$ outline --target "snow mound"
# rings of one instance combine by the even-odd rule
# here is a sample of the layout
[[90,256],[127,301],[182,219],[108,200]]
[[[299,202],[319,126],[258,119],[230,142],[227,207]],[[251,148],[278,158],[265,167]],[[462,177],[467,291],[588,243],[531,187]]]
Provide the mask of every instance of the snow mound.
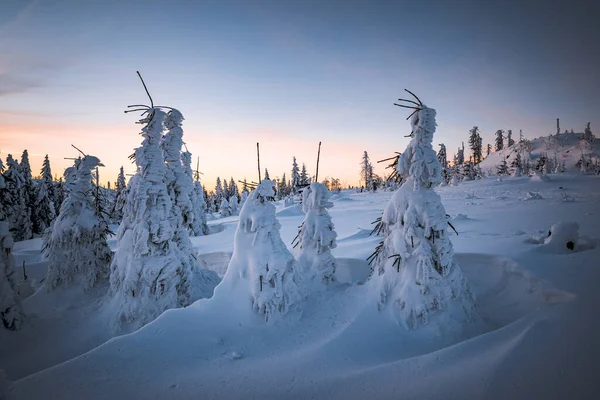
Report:
[[579,235],[579,223],[571,221],[557,223],[551,226],[547,235],[535,238],[530,238],[525,242],[541,245],[539,249],[545,252],[560,254],[567,254],[575,252],[579,252],[593,249],[598,246],[598,240]]
[[360,239],[368,238],[371,234],[372,231],[367,229],[361,229],[359,228],[356,232],[346,237],[337,240],[338,243],[350,241]]
[[287,217],[303,215],[302,209],[300,204],[296,204],[285,208],[275,213],[277,217]]
[[551,181],[551,179],[548,175],[542,174],[536,172],[530,179],[533,182],[547,182]]
[[522,199],[523,200],[525,201],[530,200],[536,200],[543,199],[543,197],[537,192],[527,191]]

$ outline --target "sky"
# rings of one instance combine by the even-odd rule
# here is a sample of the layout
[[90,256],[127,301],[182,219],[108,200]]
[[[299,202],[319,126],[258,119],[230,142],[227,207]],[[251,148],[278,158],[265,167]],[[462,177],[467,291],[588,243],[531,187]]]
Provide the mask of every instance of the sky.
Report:
[[206,188],[213,188],[216,177],[257,180],[256,143],[261,142],[261,166],[268,169],[272,178],[290,174],[293,155],[314,175],[318,143],[322,142],[319,178],[334,177],[349,185],[358,185],[361,154],[367,150],[378,174],[388,174],[380,160],[403,151],[409,141],[408,110],[393,106],[394,101],[412,91],[428,106],[437,109],[435,144],[445,143],[451,156],[475,124],[481,129],[484,145],[492,142],[497,129],[520,131],[530,138],[556,132],[556,118],[561,118],[561,128],[582,131],[587,121],[600,137],[600,44],[600,3],[592,1],[526,0],[483,1],[473,0],[407,1],[377,0],[163,1],[0,0],[0,157],[4,159],[9,152],[18,157],[28,148],[34,175],[39,172],[44,154],[49,155],[54,174],[59,176],[78,154],[71,144],[102,159],[101,182],[115,181],[120,165],[130,174],[136,169],[127,158],[141,142],[138,115],[123,113],[127,105],[149,103],[135,71],[140,70],[156,104],[178,108],[184,115],[184,141],[198,163]]

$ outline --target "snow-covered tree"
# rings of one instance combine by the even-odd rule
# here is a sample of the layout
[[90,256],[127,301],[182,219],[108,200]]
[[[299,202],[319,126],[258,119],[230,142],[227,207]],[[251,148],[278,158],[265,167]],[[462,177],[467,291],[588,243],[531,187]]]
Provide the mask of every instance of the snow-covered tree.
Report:
[[464,164],[465,160],[464,149],[464,141],[459,149],[458,147],[457,156],[457,158],[455,164],[461,165]]
[[521,129],[519,131],[519,143],[523,142],[524,140],[524,136]]
[[507,162],[505,158],[504,157],[499,165],[498,164],[497,171],[497,175],[504,176],[509,175],[509,171]]
[[436,125],[436,111],[421,104],[413,114],[411,121],[411,141],[399,160],[396,171],[404,177],[403,184],[394,194],[384,211],[379,228],[384,240],[375,255],[375,264],[370,283],[370,290],[376,298],[380,310],[386,310],[407,329],[412,329],[428,322],[433,314],[440,312],[451,314],[454,319],[469,320],[474,316],[474,301],[467,283],[453,257],[453,247],[447,233],[447,217],[439,195],[433,190],[441,181],[441,166],[432,147],[432,141]]
[[224,179],[223,182],[223,198],[227,200],[228,200],[230,196],[230,192],[228,183],[226,179]]
[[300,286],[301,278],[301,273],[299,265],[280,238],[280,225],[276,218],[275,207],[270,200],[274,195],[274,181],[264,180],[249,195],[240,213],[239,222],[234,239],[234,248],[232,257],[221,286],[228,287],[241,298],[245,298],[247,292],[251,300],[253,310],[268,321],[277,315],[285,314],[292,309],[297,308],[303,296]]
[[187,306],[192,298],[192,271],[190,267],[188,254],[183,254],[175,240],[175,232],[171,222],[173,205],[165,181],[167,171],[160,145],[164,121],[166,117],[166,113],[156,107],[146,111],[146,116],[139,122],[145,125],[142,129],[143,143],[135,150],[136,174],[130,179],[130,188],[123,218],[117,234],[117,249],[111,266],[110,287],[112,298],[112,311],[117,325],[127,324],[135,328],[143,325],[156,317],[166,309]]
[[514,139],[512,139],[512,130],[509,129],[507,132],[507,146],[510,147],[514,145],[515,143]]
[[361,167],[360,176],[362,182],[364,182],[364,186],[366,190],[373,190],[373,167],[370,161],[369,155],[368,155],[367,151],[364,151],[363,156],[360,163]]
[[591,130],[591,126],[590,128],[591,123],[589,121],[586,125],[583,135],[583,139],[589,141],[589,142],[593,142],[595,139],[595,137]]
[[221,201],[220,206],[221,217],[227,217],[231,215],[230,213],[231,211],[229,207],[229,203],[227,199],[224,196]]
[[108,276],[112,253],[107,243],[108,226],[105,220],[97,215],[94,204],[92,177],[92,171],[98,166],[103,166],[97,157],[88,155],[76,163],[76,167],[67,168],[64,175],[68,185],[66,198],[61,207],[59,215],[46,232],[43,239],[43,253],[49,264],[44,286],[49,291],[73,281],[77,282],[84,290],[88,290]]
[[269,173],[267,168],[265,168],[265,174],[264,179],[270,180],[270,178]]
[[241,194],[241,195],[238,208],[240,210],[242,210],[245,203],[249,195],[249,193],[247,190],[243,190]]
[[522,158],[520,152],[518,152],[516,157],[513,160],[511,164],[512,170],[512,176],[519,177],[520,177],[522,173],[523,165]]
[[443,144],[439,144],[440,148],[437,155],[439,161],[443,169],[447,169],[448,167],[447,154],[446,150],[446,146],[442,143]]
[[233,178],[233,177],[230,178],[229,187],[230,193],[229,197],[236,196],[238,199],[240,195],[238,187],[236,183]]
[[487,144],[486,156],[489,156],[491,152],[492,147],[491,144]]
[[322,283],[329,283],[335,281],[336,260],[331,253],[331,249],[335,248],[337,235],[334,229],[334,225],[327,209],[334,205],[328,201],[330,194],[326,186],[316,182],[304,189],[303,194],[302,207],[305,217],[293,244],[296,251],[296,258],[300,264],[304,276]]
[[504,148],[503,135],[503,130],[497,130],[495,140],[495,151],[499,151],[503,149]]
[[112,209],[110,213],[111,218],[114,222],[119,223],[123,220],[123,212],[127,199],[127,187],[125,181],[125,176],[123,166],[121,166],[120,169],[115,186],[115,197]]
[[14,257],[11,253],[13,245],[13,240],[9,230],[9,224],[4,221],[0,221],[0,319],[4,328],[11,330],[16,330],[20,328],[24,317],[18,292],[15,271],[15,264]]
[[33,223],[33,231],[38,234],[42,234],[50,225],[56,216],[56,209],[52,198],[53,182],[48,155],[46,155],[43,164],[41,172],[41,180],[36,187],[35,205],[33,209],[33,213],[32,217]]
[[299,168],[296,159],[296,157],[293,157],[293,161],[291,173],[292,174],[291,183],[292,190],[295,195],[298,191],[298,187],[300,186],[300,179]]
[[308,185],[309,181],[308,173],[307,172],[306,166],[303,162],[302,167],[300,174],[300,185],[303,186]]
[[10,230],[15,241],[29,240],[32,236],[32,226],[30,209],[27,205],[27,191],[26,182],[18,162],[13,158],[11,154],[7,155],[7,168],[4,174],[5,184],[4,195],[2,201],[7,206],[7,221],[10,227]]
[[229,210],[229,215],[230,215],[234,216],[238,214],[239,210],[238,209],[238,198],[236,194],[233,194],[229,201],[229,206],[228,204]]
[[[200,236],[207,235],[209,231],[207,224],[207,218],[206,214],[207,210],[207,205],[205,199],[205,194],[204,189],[199,180],[199,173],[196,173],[196,178],[193,184],[193,189],[190,193],[190,199],[194,216],[189,232],[191,236]],[[185,173],[192,179],[193,177],[193,172],[191,166],[191,162],[192,156],[190,152],[186,151],[181,153],[181,159]]]
[[226,197],[224,193],[223,188],[220,177],[217,177],[217,179],[215,187],[215,203],[217,207],[216,211],[219,211],[219,207],[223,198]]
[[469,147],[470,147],[473,159],[472,162],[475,164],[479,164],[482,159],[482,144],[479,129],[476,125],[470,130],[469,143]]

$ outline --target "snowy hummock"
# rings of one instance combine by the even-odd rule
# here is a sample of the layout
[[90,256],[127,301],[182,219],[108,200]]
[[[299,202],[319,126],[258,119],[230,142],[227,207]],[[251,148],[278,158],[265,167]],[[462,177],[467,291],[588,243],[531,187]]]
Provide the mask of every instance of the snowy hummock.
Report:
[[222,283],[225,289],[231,290],[231,295],[242,298],[248,297],[249,301],[248,307],[268,320],[277,315],[285,314],[298,307],[303,297],[300,286],[301,280],[299,265],[281,239],[279,232],[281,226],[275,216],[275,206],[269,201],[274,195],[274,181],[264,180],[249,195],[240,213],[238,227],[235,234],[233,255]]
[[436,110],[421,105],[411,119],[411,140],[407,148],[400,156],[397,167],[398,174],[403,177],[403,184],[394,194],[382,216],[382,226],[383,246],[376,256],[373,275],[370,283],[372,292],[377,299],[379,310],[387,309],[395,319],[407,329],[412,329],[427,323],[435,313],[443,312],[458,323],[470,321],[474,314],[474,301],[468,285],[455,261],[452,245],[447,232],[447,217],[439,195],[433,190],[441,181],[441,165],[431,144],[436,125]]
[[300,227],[295,245],[297,258],[303,271],[303,275],[326,284],[335,280],[336,261],[330,250],[336,247],[336,234],[331,217],[326,210],[334,205],[327,199],[331,196],[326,186],[318,183],[313,183],[303,190],[302,210],[305,214],[304,220]]
[[43,286],[49,291],[73,281],[77,280],[84,290],[88,290],[102,280],[108,277],[109,267],[111,261],[112,253],[107,243],[108,226],[104,220],[97,215],[93,204],[92,183],[92,171],[102,165],[97,157],[86,155],[83,159],[77,160],[76,167],[66,168],[65,175],[67,186],[67,194],[61,206],[59,214],[45,234],[44,239],[44,255],[49,263],[47,276]]

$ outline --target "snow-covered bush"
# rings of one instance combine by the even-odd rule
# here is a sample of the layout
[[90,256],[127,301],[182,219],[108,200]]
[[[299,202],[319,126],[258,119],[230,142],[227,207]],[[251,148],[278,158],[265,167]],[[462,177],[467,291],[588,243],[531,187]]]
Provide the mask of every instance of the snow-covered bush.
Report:
[[102,165],[97,157],[88,155],[76,163],[77,167],[70,167],[64,172],[67,186],[67,194],[61,206],[60,213],[46,232],[43,239],[43,253],[49,262],[47,276],[44,283],[46,290],[52,290],[59,286],[75,280],[79,280],[84,290],[88,290],[101,280],[107,277],[112,254],[107,242],[108,227],[106,221],[98,216],[95,211],[92,184],[92,170]]
[[167,114],[157,108],[147,110],[147,116],[139,122],[146,126],[142,128],[143,143],[135,151],[135,160],[138,172],[130,179],[130,187],[122,221],[117,234],[117,248],[111,267],[110,290],[115,321],[117,325],[125,323],[135,328],[141,326],[155,318],[167,309],[190,305],[192,273],[189,267],[189,258],[182,259],[181,253],[175,240],[171,216],[173,205],[165,181],[167,171],[160,145],[164,121]]
[[433,188],[441,182],[441,165],[431,144],[436,125],[436,111],[419,103],[411,120],[411,141],[399,160],[396,171],[403,177],[403,184],[393,195],[382,216],[380,231],[384,239],[375,254],[374,270],[370,280],[371,292],[377,298],[379,310],[387,309],[405,328],[411,329],[427,323],[431,315],[437,312],[444,312],[461,322],[469,320],[474,316],[474,301],[468,285],[453,257],[453,247],[447,233],[448,220],[440,198]]
[[336,262],[330,250],[336,247],[336,234],[333,223],[327,209],[334,205],[328,201],[330,194],[325,184],[313,183],[308,187],[304,189],[303,194],[302,209],[305,214],[305,218],[299,229],[294,245],[296,249],[296,257],[303,271],[303,275],[310,279],[314,279],[324,283],[335,281]]
[[17,284],[15,274],[14,256],[11,253],[13,245],[13,240],[9,230],[8,222],[0,221],[0,318],[5,329],[16,330],[20,328],[23,320],[23,314],[19,296],[17,290]]
[[229,203],[225,197],[223,197],[221,201],[220,206],[221,217],[227,217],[231,215],[231,210],[229,206]]
[[285,314],[293,308],[297,307],[302,299],[300,284],[301,277],[298,264],[281,239],[279,231],[281,227],[275,216],[275,206],[269,201],[274,195],[274,181],[264,180],[251,192],[240,213],[239,222],[234,239],[234,249],[232,257],[223,281],[234,287],[237,295],[242,296],[238,291],[245,289],[251,297],[252,307],[255,312],[264,316],[265,320],[269,320],[277,314]]

